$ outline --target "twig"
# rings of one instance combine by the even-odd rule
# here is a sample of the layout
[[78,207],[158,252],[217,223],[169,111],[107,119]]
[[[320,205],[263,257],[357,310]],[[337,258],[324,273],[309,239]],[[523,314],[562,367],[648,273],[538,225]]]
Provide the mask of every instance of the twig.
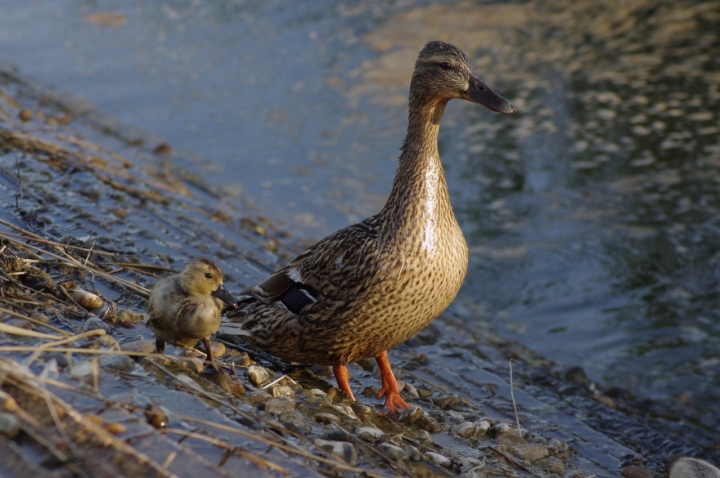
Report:
[[509,359],[510,382],[510,389],[511,399],[513,406],[515,414],[516,421],[518,429],[518,436],[522,437],[522,430],[520,426],[519,417],[515,400],[514,395],[513,373],[512,369],[512,365],[513,359]]
[[104,335],[105,331],[101,329],[96,329],[79,334],[60,340],[56,342],[46,343],[38,346],[31,356],[25,361],[25,365],[29,367],[43,352],[53,347],[64,344],[69,343],[82,338],[98,335]]
[[16,198],[16,206],[19,210],[20,207],[23,203],[23,197],[22,178],[20,173],[19,164],[19,160],[17,155],[15,156],[16,160],[16,165],[19,184],[20,205],[18,205],[17,199],[17,195]]
[[55,340],[59,340],[61,336],[46,334],[25,329],[0,322],[0,332],[3,332],[15,335]]

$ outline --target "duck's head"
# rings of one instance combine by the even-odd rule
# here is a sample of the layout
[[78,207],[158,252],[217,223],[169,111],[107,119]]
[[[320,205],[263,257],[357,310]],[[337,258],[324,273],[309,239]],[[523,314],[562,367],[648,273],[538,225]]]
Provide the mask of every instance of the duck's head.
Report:
[[482,105],[495,112],[512,114],[517,111],[514,105],[493,91],[477,76],[472,68],[466,55],[455,46],[439,41],[434,41],[427,44],[420,52],[416,63],[411,84],[411,94],[426,100],[432,100],[447,101],[454,98],[464,99]]
[[215,263],[208,259],[204,258],[197,258],[189,262],[181,273],[181,280],[183,288],[189,295],[200,297],[205,297],[211,295],[225,302],[230,305],[234,305],[237,301],[228,293],[223,284],[223,279],[221,270]]

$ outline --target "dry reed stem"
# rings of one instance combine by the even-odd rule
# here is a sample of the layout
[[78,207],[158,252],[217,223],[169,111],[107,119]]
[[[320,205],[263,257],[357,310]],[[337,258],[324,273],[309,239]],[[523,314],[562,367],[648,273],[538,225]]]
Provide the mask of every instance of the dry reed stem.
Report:
[[8,333],[14,335],[22,336],[55,340],[58,340],[62,337],[54,335],[46,334],[25,329],[0,322],[0,332]]
[[43,352],[51,348],[56,346],[61,345],[72,342],[79,339],[93,336],[98,335],[104,335],[105,331],[101,329],[93,330],[62,339],[56,342],[47,343],[37,346],[37,348],[32,354],[25,362],[25,365],[29,367]]

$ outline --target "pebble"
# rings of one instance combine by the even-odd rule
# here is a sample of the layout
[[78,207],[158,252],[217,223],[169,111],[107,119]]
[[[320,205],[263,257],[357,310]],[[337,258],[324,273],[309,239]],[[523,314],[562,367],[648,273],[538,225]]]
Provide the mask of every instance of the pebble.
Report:
[[475,422],[474,425],[476,431],[480,434],[487,434],[492,425],[492,423],[487,419],[482,419],[480,420]]
[[287,420],[282,421],[283,425],[289,429],[299,434],[306,435],[310,434],[312,430],[312,427],[305,419],[294,417]]
[[258,386],[265,382],[269,380],[270,376],[268,370],[263,367],[259,366],[250,366],[247,371],[248,379],[253,385]]
[[241,396],[245,394],[245,386],[238,380],[233,379],[229,374],[216,365],[214,363],[211,369],[210,367],[210,373],[201,373],[201,376],[209,381],[214,383],[225,391],[236,396]]
[[20,431],[20,425],[19,421],[16,416],[10,413],[6,413],[2,412],[4,413],[0,413],[0,434],[12,439],[18,435]]
[[56,352],[45,355],[45,359],[46,363],[54,359],[60,369],[65,368],[73,362],[68,358],[68,354],[64,353]]
[[[547,472],[551,474],[562,476],[566,470],[566,466],[562,461],[555,457],[550,456],[542,461],[542,468]],[[587,475],[580,475],[576,474],[575,476],[579,478],[582,476],[589,476]]]
[[25,108],[20,111],[19,116],[19,117],[22,121],[26,122],[31,120],[33,115],[31,110],[26,108]]
[[631,465],[626,467],[622,469],[620,474],[625,478],[652,478],[652,473],[648,470],[646,468],[635,465]]
[[78,304],[86,310],[90,310],[98,308],[104,305],[104,300],[97,295],[80,289],[75,289],[72,294],[72,299]]
[[109,335],[102,335],[96,338],[95,343],[100,347],[112,350],[119,351],[120,347],[117,341],[113,336]]
[[428,444],[432,444],[433,442],[432,438],[429,433],[425,430],[420,430],[416,431],[416,436],[418,441],[421,443]]
[[181,362],[184,366],[190,370],[195,373],[200,373],[204,370],[205,366],[205,361],[197,357],[189,357]]
[[324,424],[333,423],[340,423],[340,418],[333,414],[320,412],[314,415],[314,418],[316,422]]
[[566,459],[570,457],[570,450],[567,444],[553,437],[548,443],[547,447],[550,455],[555,456],[561,459]]
[[452,410],[449,410],[446,412],[447,416],[448,416],[456,420],[461,421],[465,421],[465,416],[463,413]]
[[103,428],[108,432],[114,435],[118,435],[123,433],[126,431],[126,427],[123,425],[119,423],[113,422],[115,423],[110,423],[106,424]]
[[462,422],[452,428],[452,433],[462,438],[468,438],[472,436],[475,432],[475,427],[473,423],[465,421],[467,422]]
[[720,470],[714,466],[707,462],[699,459],[688,457],[681,457],[669,463],[669,478],[677,478],[694,477],[701,478],[720,478]]
[[425,452],[424,456],[426,460],[442,467],[449,468],[451,465],[451,460],[443,455],[433,452]]
[[427,414],[430,416],[435,419],[440,423],[447,421],[447,416],[443,411],[435,409],[436,410],[432,410]]
[[337,410],[342,414],[354,420],[358,420],[358,418],[354,411],[353,411],[352,407],[346,404],[335,404],[337,405],[333,405],[333,408]]
[[[223,356],[226,352],[226,347],[223,343],[219,342],[211,342],[211,348],[214,358],[218,358]],[[201,341],[198,346],[201,351],[206,352],[203,342]]]
[[549,451],[544,445],[538,444],[531,444],[529,445],[522,445],[513,447],[514,451],[518,453],[525,460],[532,463],[533,462],[541,459],[549,455]]
[[322,398],[326,398],[329,396],[325,392],[319,389],[312,389],[308,392],[312,395],[316,397]]
[[281,397],[294,397],[295,393],[291,387],[286,385],[277,385],[272,388],[272,396],[276,398]]
[[92,383],[94,375],[94,367],[90,361],[87,361],[79,363],[73,367],[70,373],[72,377],[83,381],[87,383]]
[[125,355],[119,354],[113,354],[100,357],[99,361],[99,365],[103,368],[110,370],[119,371],[128,371],[132,369],[135,365],[135,361],[131,358]]
[[260,407],[261,409],[270,414],[277,415],[295,410],[296,404],[294,400],[283,397],[269,400],[261,404]]
[[329,430],[323,435],[323,439],[332,441],[336,441],[351,442],[354,438],[352,434],[346,430],[340,427],[334,427]]
[[402,460],[407,457],[407,453],[400,447],[396,445],[389,443],[381,443],[378,447],[381,452],[387,456],[393,459],[398,460]]
[[123,351],[130,352],[145,353],[149,354],[155,352],[155,343],[150,341],[140,340],[120,344],[120,350]]
[[143,412],[145,416],[148,423],[155,428],[163,428],[168,425],[169,419],[162,407],[152,403],[149,403],[145,408]]
[[459,409],[464,403],[462,399],[456,396],[444,396],[439,398],[435,401],[435,405],[439,407],[444,410],[454,409],[455,410]]
[[85,322],[82,329],[84,332],[94,330],[103,330],[107,333],[111,333],[112,329],[111,327],[100,319],[96,317],[89,317]]
[[358,427],[355,431],[356,434],[361,440],[372,443],[375,443],[379,441],[384,437],[385,433],[381,430],[377,428],[373,427],[364,426],[362,427]]
[[406,384],[404,381],[400,380],[396,380],[397,386],[398,388],[398,392],[402,392],[405,388]]
[[318,439],[314,440],[315,445],[332,454],[340,458],[353,467],[357,462],[357,453],[354,446],[351,443],[339,441],[333,441]]
[[2,408],[7,412],[13,412],[17,411],[19,407],[17,403],[14,398],[5,392],[0,389],[0,404],[2,404]]
[[491,427],[488,432],[491,437],[496,437],[505,434],[509,433],[513,430],[511,426],[507,423],[497,423]]
[[417,421],[418,426],[422,429],[427,431],[430,433],[438,433],[441,429],[441,427],[437,420],[429,416],[425,416]]
[[262,403],[267,401],[273,398],[271,394],[263,390],[258,390],[249,393],[245,396],[248,401],[253,404]]
[[399,420],[403,423],[407,425],[411,425],[420,419],[424,416],[424,412],[421,407],[416,406],[412,406],[400,415]]
[[404,392],[411,398],[414,399],[418,399],[421,397],[420,396],[417,389],[412,385],[408,383],[406,383],[404,388]]
[[193,389],[202,391],[202,389],[194,379],[189,376],[185,374],[179,373],[181,374],[176,374],[177,379],[182,383]]
[[244,368],[250,366],[251,360],[248,354],[244,352],[242,352],[232,356],[228,359],[229,362],[234,364],[237,366]]

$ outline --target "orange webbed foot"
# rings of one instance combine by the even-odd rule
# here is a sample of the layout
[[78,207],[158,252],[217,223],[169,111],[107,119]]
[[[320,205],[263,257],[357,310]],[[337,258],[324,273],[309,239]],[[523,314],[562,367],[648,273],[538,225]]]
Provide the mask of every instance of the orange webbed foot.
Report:
[[384,406],[389,410],[391,415],[395,415],[398,411],[397,406],[407,409],[410,406],[401,398],[397,383],[391,368],[387,351],[385,351],[375,358],[380,370],[382,379],[382,387],[376,397],[379,399],[385,397],[385,401]]

